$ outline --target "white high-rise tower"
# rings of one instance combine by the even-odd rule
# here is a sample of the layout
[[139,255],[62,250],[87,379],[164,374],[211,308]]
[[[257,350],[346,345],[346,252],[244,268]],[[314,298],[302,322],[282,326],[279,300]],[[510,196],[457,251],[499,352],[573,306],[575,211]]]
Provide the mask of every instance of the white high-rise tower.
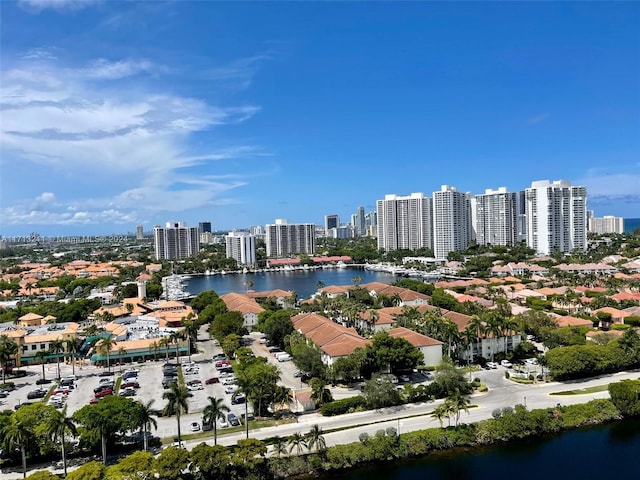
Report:
[[497,190],[486,189],[485,194],[476,195],[475,199],[476,219],[475,226],[476,240],[479,245],[497,245],[508,246],[516,243],[517,233],[517,196],[515,192],[508,192],[505,187],[501,187]]
[[473,235],[473,231],[471,221],[470,194],[459,192],[454,186],[442,185],[441,190],[433,193],[433,216],[434,256],[439,259],[446,259],[449,252],[466,250]]
[[387,251],[402,249],[414,250],[421,248],[432,248],[433,241],[432,228],[432,215],[431,198],[425,196],[421,193],[413,193],[409,196],[385,195],[385,200],[377,200],[377,214],[378,248]]
[[576,249],[585,251],[587,247],[587,197],[586,188],[582,186],[572,186],[570,182],[565,180],[549,181],[533,181],[531,187],[525,190],[525,211],[527,226],[527,244],[539,254],[549,254],[555,251],[564,252],[570,252]]

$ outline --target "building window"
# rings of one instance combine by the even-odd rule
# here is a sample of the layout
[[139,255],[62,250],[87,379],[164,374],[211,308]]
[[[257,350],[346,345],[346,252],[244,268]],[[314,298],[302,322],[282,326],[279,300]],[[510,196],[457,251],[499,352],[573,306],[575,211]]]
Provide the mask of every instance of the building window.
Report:
[[46,348],[46,344],[42,343],[44,344],[40,344],[40,348],[41,350],[45,350]]
[[33,351],[34,349],[35,351],[37,346],[35,344],[31,346],[31,350]]

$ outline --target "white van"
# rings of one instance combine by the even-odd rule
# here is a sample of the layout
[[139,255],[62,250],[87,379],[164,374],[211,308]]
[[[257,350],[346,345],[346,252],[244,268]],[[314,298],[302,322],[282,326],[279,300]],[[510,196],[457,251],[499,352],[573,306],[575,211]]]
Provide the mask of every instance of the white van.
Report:
[[284,362],[292,360],[293,358],[292,356],[286,353],[279,355],[276,357],[279,362]]

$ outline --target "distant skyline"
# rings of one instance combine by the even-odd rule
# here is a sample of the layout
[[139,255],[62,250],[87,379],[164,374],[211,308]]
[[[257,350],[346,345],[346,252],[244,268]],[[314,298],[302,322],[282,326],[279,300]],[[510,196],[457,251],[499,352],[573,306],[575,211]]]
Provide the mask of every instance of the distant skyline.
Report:
[[65,0],[0,1],[0,235],[108,235],[180,221],[192,226],[209,220],[216,231],[273,223],[276,218],[324,225],[324,215],[338,214],[345,223],[360,205],[369,213],[386,194],[432,193],[445,184],[476,194],[503,186],[514,192],[529,187],[532,181],[565,179],[588,188],[588,209],[599,215],[640,218],[640,2],[204,2]]

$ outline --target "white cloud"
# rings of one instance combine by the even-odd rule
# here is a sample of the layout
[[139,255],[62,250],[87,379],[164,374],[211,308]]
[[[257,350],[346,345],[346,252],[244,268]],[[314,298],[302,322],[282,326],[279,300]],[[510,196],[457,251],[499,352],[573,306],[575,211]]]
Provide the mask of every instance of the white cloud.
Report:
[[88,77],[105,80],[110,80],[119,79],[143,73],[152,73],[159,70],[164,70],[164,68],[156,65],[147,60],[124,60],[112,62],[105,59],[98,59],[93,61],[89,67],[84,72]]
[[22,57],[24,59],[31,59],[29,60],[35,59],[39,60],[43,59],[52,60],[58,59],[55,53],[55,48],[51,47],[39,47],[33,48],[28,50]]
[[[3,198],[1,215],[5,224],[83,224],[132,223],[164,211],[179,211],[213,204],[218,196],[247,184],[239,173],[221,171],[217,166],[215,177],[206,168],[209,163],[258,155],[259,149],[243,145],[219,149],[202,147],[195,151],[189,147],[191,135],[223,125],[236,124],[249,119],[259,111],[259,107],[251,105],[217,106],[200,99],[151,90],[143,81],[137,81],[134,91],[119,84],[135,74],[163,70],[149,60],[95,61],[89,67],[67,68],[39,61],[34,57],[1,74],[3,88],[0,94],[0,105],[4,112],[0,133],[2,167],[10,172],[27,162],[36,166],[27,184],[56,185],[57,191],[66,193],[63,200],[49,191],[25,200]],[[81,198],[74,197],[80,191],[89,191]]]
[[640,173],[617,173],[613,174],[599,174],[576,180],[574,184],[587,186],[587,191],[589,196],[614,198],[619,197],[635,197],[640,199]]
[[549,117],[549,114],[547,113],[544,113],[537,115],[529,119],[529,123],[532,124],[537,124],[542,122]]
[[35,199],[39,202],[44,202],[48,203],[49,202],[53,202],[55,199],[55,194],[51,192],[44,192],[39,196]]
[[83,9],[84,8],[101,3],[102,0],[19,0],[18,5],[29,13],[37,14],[46,9],[50,9],[60,11],[70,10],[70,11]]

